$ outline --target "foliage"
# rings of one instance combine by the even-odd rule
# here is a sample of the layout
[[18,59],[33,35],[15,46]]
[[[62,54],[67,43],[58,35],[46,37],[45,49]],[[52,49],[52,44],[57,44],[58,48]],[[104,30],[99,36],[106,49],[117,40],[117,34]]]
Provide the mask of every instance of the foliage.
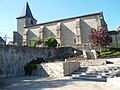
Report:
[[42,58],[37,58],[37,60],[33,60],[30,62],[24,67],[25,75],[31,75],[33,70],[37,69],[37,65],[36,64],[44,63],[45,62],[49,62],[47,61]]
[[120,56],[120,52],[116,52],[112,54],[115,56],[119,56],[118,55]]
[[97,51],[97,57],[100,58],[98,57],[102,58],[109,57],[107,58],[114,57],[120,57],[120,51],[119,51],[116,49],[111,48],[105,51],[103,51],[101,52]]
[[31,45],[32,47],[36,47],[42,43],[44,42],[38,38],[32,38],[31,41]]
[[101,50],[104,46],[105,47],[111,43],[112,43],[112,39],[110,35],[109,37],[109,34],[107,32],[108,30],[106,28],[102,27],[98,27],[97,30],[93,28],[90,32],[89,37],[91,43],[95,46],[99,46],[100,47],[100,51],[103,51]]
[[113,52],[120,51],[120,48],[110,48],[109,51],[115,51]]
[[25,73],[25,75],[31,75],[33,70],[37,69],[37,68],[36,64],[28,64],[24,67]]
[[112,43],[112,47],[116,48],[120,48],[120,42],[117,41]]
[[100,55],[102,57],[108,57],[112,55],[112,52],[111,51],[107,51],[105,52],[101,52]]
[[109,51],[110,52],[101,52],[100,54],[101,56],[105,55],[109,55],[113,53]]
[[50,36],[50,37],[45,38],[44,42],[44,46],[48,48],[53,48],[57,47],[57,40],[54,38]]
[[39,45],[39,41],[37,40],[33,42],[32,45],[33,47],[37,47],[35,46]]

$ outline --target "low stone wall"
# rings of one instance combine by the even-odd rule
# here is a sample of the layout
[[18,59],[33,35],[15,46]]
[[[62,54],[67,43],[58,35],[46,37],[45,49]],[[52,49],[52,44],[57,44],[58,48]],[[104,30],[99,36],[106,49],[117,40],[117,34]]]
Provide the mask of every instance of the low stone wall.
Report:
[[97,59],[95,60],[79,60],[80,64],[80,66],[97,66],[106,65],[106,61],[105,60],[101,60]]
[[78,62],[55,62],[53,63],[45,63],[37,65],[37,70],[34,71],[33,75],[41,76],[45,76],[58,77],[62,77],[66,75],[68,75],[75,71],[76,70],[80,67],[80,63]]
[[65,62],[63,63],[64,69],[64,75],[69,75],[70,74],[79,68],[80,68],[80,62],[76,61],[72,62]]
[[53,49],[49,49],[42,47],[43,48],[28,47],[24,47],[8,46],[0,46],[0,66],[3,72],[4,73],[0,75],[0,78],[8,77],[13,76],[17,76],[24,75],[24,67],[25,65],[33,60],[36,60],[38,58],[42,58],[46,60],[50,58],[55,58],[59,56],[59,57],[63,57],[65,55],[69,55],[67,54],[71,55],[74,54],[74,48],[68,47],[64,47]]

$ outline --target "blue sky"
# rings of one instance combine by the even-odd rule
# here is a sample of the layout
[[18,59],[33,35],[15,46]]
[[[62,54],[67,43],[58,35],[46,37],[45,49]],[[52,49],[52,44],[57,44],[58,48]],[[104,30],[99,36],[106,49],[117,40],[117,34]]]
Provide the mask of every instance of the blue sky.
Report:
[[[120,26],[120,12],[119,8],[120,0],[28,0],[30,7],[32,11],[33,15],[38,22],[39,23],[40,23],[53,20],[65,18],[76,16],[77,16],[94,13],[103,11],[104,16],[105,20],[108,25],[108,29],[111,30],[115,29],[119,24]],[[16,17],[17,17],[20,15],[23,8],[25,4],[25,0],[2,0],[0,4],[0,12],[1,10],[0,17],[0,36],[4,37],[6,35],[9,37],[13,38],[13,31],[17,31]],[[8,39],[11,40],[13,39]]]

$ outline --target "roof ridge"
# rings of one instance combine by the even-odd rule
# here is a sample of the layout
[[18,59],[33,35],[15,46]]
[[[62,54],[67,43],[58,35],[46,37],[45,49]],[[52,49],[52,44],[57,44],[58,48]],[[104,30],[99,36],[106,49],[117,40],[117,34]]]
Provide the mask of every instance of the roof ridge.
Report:
[[103,14],[103,12],[96,12],[98,13],[87,14],[79,16],[77,16],[66,18],[55,20],[50,21],[41,23],[39,24],[34,25],[25,27],[25,28],[35,26],[46,24],[51,23],[58,22],[66,20],[78,18],[90,16],[101,14]]

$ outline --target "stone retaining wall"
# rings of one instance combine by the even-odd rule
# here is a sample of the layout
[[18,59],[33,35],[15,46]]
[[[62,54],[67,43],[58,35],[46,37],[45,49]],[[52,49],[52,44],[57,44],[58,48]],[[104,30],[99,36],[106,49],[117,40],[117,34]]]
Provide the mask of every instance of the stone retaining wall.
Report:
[[64,75],[69,75],[70,74],[79,68],[80,68],[80,62],[76,61],[72,62],[65,62],[63,63],[64,69]]
[[79,60],[80,64],[80,66],[97,66],[106,65],[106,61],[105,60],[101,60],[97,59],[95,60]]
[[75,71],[76,70],[80,67],[80,63],[78,62],[55,62],[53,63],[45,63],[38,65],[37,66],[37,70],[35,70],[33,75],[44,76],[58,77],[62,77],[66,75],[68,75]]
[[69,54],[73,54],[74,49],[70,47],[65,47],[54,49],[39,48],[25,47],[8,46],[0,46],[0,66],[3,72],[3,73],[0,77],[0,78],[2,77],[6,77],[15,76],[24,75],[24,66],[28,63],[34,59],[35,61],[38,58],[44,58],[45,60],[49,58],[53,58],[56,57],[61,56],[61,57],[69,53]]

